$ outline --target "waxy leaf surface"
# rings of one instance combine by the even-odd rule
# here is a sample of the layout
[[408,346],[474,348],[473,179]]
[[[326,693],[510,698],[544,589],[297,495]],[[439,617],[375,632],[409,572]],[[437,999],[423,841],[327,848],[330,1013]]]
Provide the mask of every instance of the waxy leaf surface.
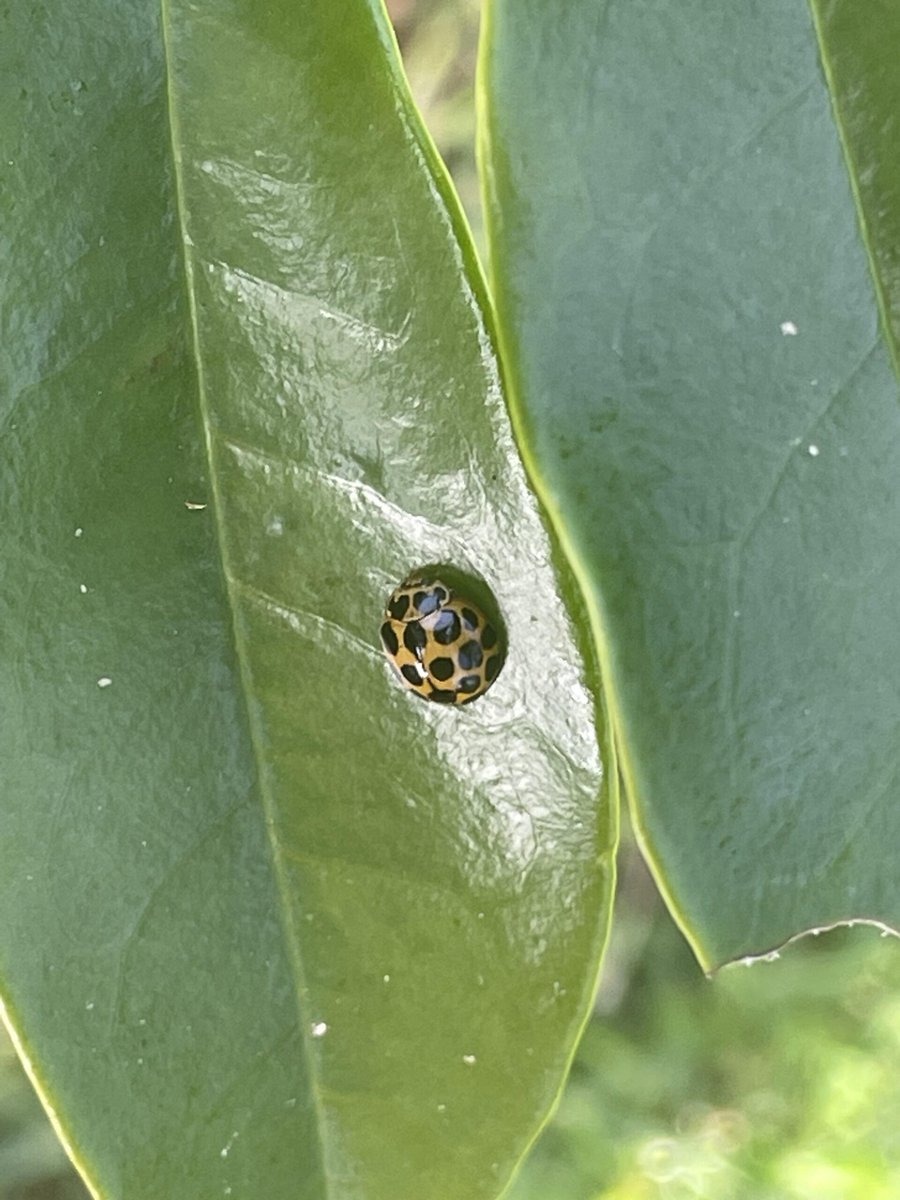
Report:
[[[382,8],[363,2],[88,2],[70,8],[18,5],[5,15],[2,44],[3,220],[0,513],[0,757],[3,767],[0,855],[0,974],[7,1017],[33,1075],[90,1187],[108,1200],[489,1198],[497,1193],[554,1097],[588,1006],[608,915],[612,832],[587,673],[546,531],[511,441],[477,270],[448,183],[410,105]],[[508,662],[490,693],[466,709],[431,707],[399,687],[377,643],[384,598],[411,568],[444,562],[496,602],[508,634]]]

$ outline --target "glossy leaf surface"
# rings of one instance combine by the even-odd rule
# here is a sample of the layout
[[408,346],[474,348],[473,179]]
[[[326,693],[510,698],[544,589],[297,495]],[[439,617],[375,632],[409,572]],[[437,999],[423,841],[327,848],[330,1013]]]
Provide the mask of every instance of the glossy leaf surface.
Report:
[[900,408],[883,315],[897,328],[900,201],[896,114],[900,106],[897,5],[808,4],[620,3],[493,0],[483,63],[484,157],[501,338],[535,475],[588,594],[633,813],[658,878],[704,966],[768,950],[806,928],[862,917],[900,927],[900,899],[893,848],[900,834],[900,638],[896,632],[900,593]]
[[[612,826],[602,782],[592,699],[545,531],[512,445],[473,264],[447,184],[412,114],[381,8],[361,2],[91,3],[68,10],[14,6],[3,33],[4,220],[0,646],[2,796],[0,972],[8,1019],[88,1183],[103,1197],[466,1198],[495,1195],[553,1098],[589,1001],[608,912]],[[462,710],[429,706],[398,686],[377,644],[385,595],[412,567],[447,562],[494,596],[508,631],[508,662],[490,693]]]

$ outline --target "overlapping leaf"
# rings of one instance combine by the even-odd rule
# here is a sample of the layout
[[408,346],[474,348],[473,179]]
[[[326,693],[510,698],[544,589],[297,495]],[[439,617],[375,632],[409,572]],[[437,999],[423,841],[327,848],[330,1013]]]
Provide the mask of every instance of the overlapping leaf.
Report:
[[501,338],[533,467],[590,600],[636,824],[672,907],[705,965],[767,950],[807,928],[860,917],[900,926],[896,865],[900,760],[900,644],[896,624],[900,586],[900,413],[894,372],[900,208],[896,113],[900,104],[897,7],[836,1],[724,6],[703,0],[679,4],[492,0],[483,67],[484,151]]

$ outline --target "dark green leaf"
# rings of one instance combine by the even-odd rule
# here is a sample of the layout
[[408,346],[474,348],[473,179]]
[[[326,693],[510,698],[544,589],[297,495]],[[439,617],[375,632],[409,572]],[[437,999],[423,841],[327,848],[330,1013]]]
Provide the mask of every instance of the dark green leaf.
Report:
[[493,0],[484,64],[485,161],[501,335],[526,444],[541,488],[588,595],[634,819],[660,884],[704,965],[770,949],[803,929],[861,917],[900,926],[895,849],[900,830],[897,780],[900,769],[900,555],[900,409],[878,301],[897,307],[900,188],[896,135],[900,96],[897,5],[817,4],[822,45],[807,3],[720,5],[708,0],[547,4],[537,0]]
[[[313,2],[117,3],[96,0],[70,9],[16,5],[4,18],[2,65],[5,199],[3,297],[0,756],[4,762],[0,966],[8,1020],[90,1186],[109,1199],[493,1197],[551,1102],[588,1006],[608,914],[612,822],[601,780],[592,701],[545,532],[511,442],[477,276],[452,195],[411,110],[380,6]],[[463,710],[427,705],[399,687],[377,645],[385,595],[412,567],[444,561],[495,598],[509,634],[509,661],[490,694]]]

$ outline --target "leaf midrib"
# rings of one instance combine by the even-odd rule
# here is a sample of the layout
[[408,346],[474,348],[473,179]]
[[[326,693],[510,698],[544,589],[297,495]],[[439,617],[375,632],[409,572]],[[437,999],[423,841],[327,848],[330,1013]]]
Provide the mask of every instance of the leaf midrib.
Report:
[[272,861],[295,992],[298,1026],[314,1111],[319,1165],[325,1198],[330,1195],[329,1175],[326,1169],[328,1156],[323,1133],[325,1123],[319,1076],[301,1000],[307,989],[296,929],[294,925],[286,868],[276,836],[277,808],[267,780],[261,726],[250,699],[253,694],[251,673],[245,641],[238,618],[238,599],[235,593],[236,574],[229,560],[215,456],[200,337],[198,308],[194,284],[196,267],[193,243],[186,235],[188,225],[181,148],[181,125],[172,68],[172,32],[170,18],[170,0],[159,0],[167,109],[174,184],[175,214],[180,245],[190,327],[190,338],[196,372],[197,405],[201,422],[209,482],[214,532],[220,564],[222,584],[227,603],[257,784]]

